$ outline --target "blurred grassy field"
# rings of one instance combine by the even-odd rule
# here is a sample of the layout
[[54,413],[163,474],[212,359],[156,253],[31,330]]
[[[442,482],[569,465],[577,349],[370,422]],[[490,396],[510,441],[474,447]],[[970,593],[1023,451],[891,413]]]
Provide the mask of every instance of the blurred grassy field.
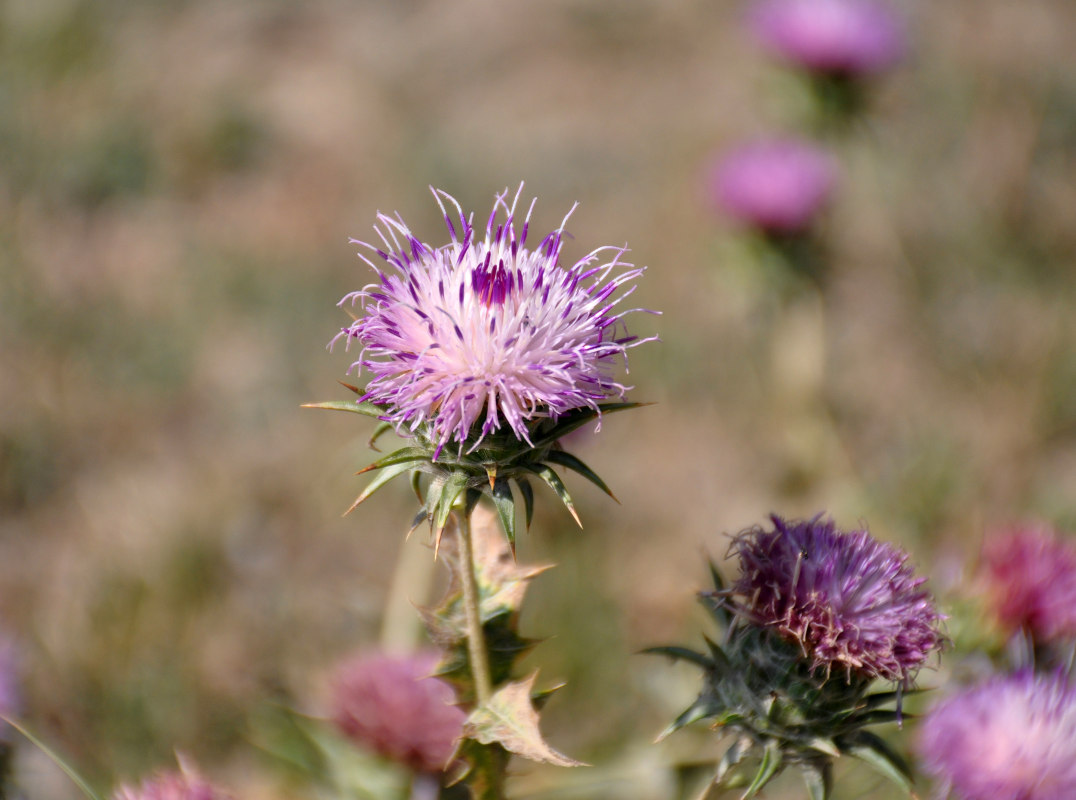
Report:
[[[702,170],[717,151],[748,136],[796,126],[806,95],[743,35],[740,3],[691,0],[376,2],[253,0],[3,0],[0,16],[0,621],[23,646],[27,721],[102,787],[189,754],[245,797],[303,796],[308,791],[261,753],[259,727],[278,703],[317,713],[326,672],[341,655],[377,640],[393,565],[413,509],[405,486],[393,486],[347,519],[371,427],[348,416],[300,410],[301,402],[340,398],[349,357],[324,346],[347,319],[334,303],[369,277],[346,237],[367,237],[376,211],[400,211],[419,235],[436,244],[443,235],[428,184],[444,188],[482,216],[496,191],[526,180],[538,228],[553,228],[577,199],[569,256],[628,241],[635,262],[650,267],[634,299],[665,314],[634,319],[634,332],[662,337],[632,353],[633,398],[658,404],[605,421],[601,434],[576,445],[624,502],[619,506],[576,481],[584,533],[546,496],[519,557],[561,564],[536,582],[523,633],[553,637],[530,658],[547,682],[568,681],[543,718],[553,745],[601,767],[593,779],[519,768],[521,787],[593,780],[557,796],[663,798],[662,765],[713,751],[713,741],[686,733],[652,750],[647,744],[695,690],[690,675],[634,653],[648,644],[699,640],[692,593],[706,581],[703,552],[724,555],[724,536],[776,512],[798,516],[828,509],[845,526],[865,519],[879,536],[900,542],[945,591],[992,524],[1032,515],[1076,528],[1076,9],[1070,0],[962,0],[907,5],[914,45],[909,62],[880,82],[870,118],[841,145],[842,187],[826,223],[834,261],[827,295],[790,301],[782,279],[749,264],[705,202]],[[39,756],[25,752],[20,761],[28,798],[77,796]]]

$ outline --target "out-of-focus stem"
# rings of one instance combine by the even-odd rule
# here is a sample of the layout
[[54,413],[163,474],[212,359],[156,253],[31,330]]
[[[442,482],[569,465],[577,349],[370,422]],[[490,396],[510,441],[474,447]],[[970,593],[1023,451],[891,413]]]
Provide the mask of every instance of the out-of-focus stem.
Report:
[[466,619],[468,646],[472,676],[474,680],[477,707],[486,706],[492,695],[491,676],[486,645],[480,611],[480,601],[475,572],[474,555],[471,532],[470,514],[459,509],[456,513],[460,548],[462,585]]

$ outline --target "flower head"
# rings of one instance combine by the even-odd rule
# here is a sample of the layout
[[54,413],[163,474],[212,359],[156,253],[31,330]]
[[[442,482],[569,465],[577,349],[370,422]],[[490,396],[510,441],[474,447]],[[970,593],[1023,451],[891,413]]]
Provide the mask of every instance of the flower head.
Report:
[[792,139],[764,139],[744,145],[728,153],[713,169],[711,177],[711,191],[717,205],[733,219],[747,226],[774,233],[793,233],[807,228],[831,196],[836,180],[836,172],[833,162],[824,150],[804,140]]
[[456,706],[454,692],[446,682],[430,676],[438,661],[437,655],[430,652],[403,657],[374,653],[360,656],[345,663],[338,669],[333,686],[333,718],[338,728],[351,739],[389,758],[419,771],[438,772],[444,769],[454,750],[466,714]]
[[939,617],[929,593],[921,588],[925,578],[916,578],[903,551],[874,539],[867,530],[839,531],[832,520],[816,517],[808,521],[786,521],[772,514],[773,530],[754,528],[737,535],[731,548],[740,558],[741,574],[731,591],[747,599],[738,609],[756,624],[776,629],[780,634],[797,642],[816,668],[844,668],[847,673],[908,683],[931,652],[940,646]]
[[879,72],[895,64],[902,56],[906,46],[904,29],[892,8],[877,0],[764,0],[754,7],[750,20],[756,36],[768,50],[789,63],[812,72],[830,75],[855,76]]
[[1054,531],[1044,526],[1025,525],[1007,530],[989,539],[983,547],[982,571],[986,590],[999,621],[1007,628],[1028,631],[1036,641],[1043,642],[1076,636],[1076,542],[1064,540]]
[[378,281],[346,296],[340,303],[361,306],[357,320],[336,337],[359,342],[363,350],[352,368],[370,374],[363,399],[386,406],[385,418],[404,436],[418,431],[440,449],[450,441],[471,452],[490,434],[508,428],[517,440],[531,443],[528,423],[585,407],[598,410],[600,400],[623,398],[628,388],[613,378],[615,365],[638,340],[624,330],[621,302],[634,291],[634,281],[644,271],[622,261],[626,247],[600,247],[568,267],[560,263],[567,219],[535,245],[527,246],[532,202],[522,218],[518,212],[522,184],[514,197],[497,195],[482,238],[453,197],[434,189],[451,241],[437,248],[415,237],[401,218],[379,214],[376,228],[382,247],[359,242],[385,263],[380,267],[359,254],[376,271]]
[[162,771],[142,782],[139,786],[121,785],[113,794],[113,800],[230,800],[230,796],[199,776],[189,767],[184,766],[180,771],[170,770]]
[[926,770],[963,800],[1067,800],[1076,796],[1076,688],[1061,676],[1022,672],[1016,675],[996,676],[944,699],[930,710],[920,728],[919,750]]

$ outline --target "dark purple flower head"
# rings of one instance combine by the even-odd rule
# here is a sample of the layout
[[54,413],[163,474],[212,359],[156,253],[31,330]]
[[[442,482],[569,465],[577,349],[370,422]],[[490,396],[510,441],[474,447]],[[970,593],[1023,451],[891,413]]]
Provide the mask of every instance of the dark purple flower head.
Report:
[[448,228],[450,243],[436,248],[417,239],[399,216],[377,215],[381,246],[362,243],[386,264],[380,267],[359,254],[377,273],[378,281],[346,296],[340,303],[362,306],[357,320],[336,337],[359,342],[363,350],[352,368],[371,374],[364,399],[389,407],[385,417],[402,435],[419,431],[439,449],[452,440],[472,452],[487,435],[507,427],[517,439],[530,444],[528,422],[585,407],[597,409],[601,400],[623,398],[628,388],[613,378],[615,366],[639,340],[625,333],[620,303],[635,290],[634,281],[644,272],[621,260],[625,247],[600,247],[570,266],[560,264],[567,220],[535,244],[527,246],[533,199],[523,216],[518,211],[521,187],[512,198],[507,191],[497,196],[482,237],[451,195],[433,189]]
[[142,782],[139,786],[121,785],[113,794],[113,800],[230,800],[231,796],[205,780],[186,765],[180,771],[172,770],[162,771]]
[[1060,675],[1037,675],[1027,671],[1015,675],[995,676],[978,685],[956,693],[935,705],[922,721],[918,746],[925,770],[940,781],[945,791],[951,791],[962,800],[1070,800],[1076,796],[1076,689]]
[[1047,526],[1025,525],[1006,530],[988,539],[983,548],[982,573],[987,592],[999,621],[1007,628],[1027,631],[1037,641],[1043,643],[1076,636],[1076,542],[1062,538]]
[[836,171],[833,161],[824,150],[805,140],[788,138],[759,140],[739,147],[726,154],[715,166],[711,175],[711,191],[716,204],[731,218],[744,225],[773,233],[793,233],[807,228],[831,196],[836,182]]
[[839,531],[832,520],[819,516],[807,521],[787,521],[773,514],[774,530],[755,528],[737,535],[731,548],[740,558],[741,574],[731,591],[744,598],[740,611],[755,624],[772,627],[788,638],[795,640],[817,668],[842,668],[853,674],[908,683],[932,651],[940,646],[939,617],[929,593],[921,588],[925,578],[916,578],[903,551],[874,539],[867,530]]
[[465,714],[455,704],[455,694],[449,684],[431,675],[438,661],[437,654],[427,653],[403,656],[372,653],[357,657],[343,664],[337,671],[333,685],[333,719],[340,730],[359,744],[418,771],[441,772],[454,752],[456,740],[460,737]]
[[855,76],[879,72],[897,63],[904,54],[906,43],[903,25],[891,7],[877,0],[763,0],[753,8],[750,21],[755,33],[764,46],[778,57],[800,68],[820,74]]

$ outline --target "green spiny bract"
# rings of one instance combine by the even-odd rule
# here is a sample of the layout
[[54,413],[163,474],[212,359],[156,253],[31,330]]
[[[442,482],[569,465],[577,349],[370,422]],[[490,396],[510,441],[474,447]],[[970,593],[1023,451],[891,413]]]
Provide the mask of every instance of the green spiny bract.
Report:
[[[495,432],[482,438],[480,446],[468,453],[465,447],[454,453],[448,448],[439,449],[437,442],[419,429],[409,434],[408,444],[375,461],[359,472],[380,471],[347,511],[352,510],[397,476],[410,472],[412,484],[422,506],[412,523],[414,528],[426,520],[439,537],[453,508],[462,503],[469,513],[484,494],[492,501],[509,542],[514,547],[516,532],[514,483],[523,502],[527,527],[533,518],[533,491],[530,481],[536,478],[553,489],[577,523],[581,525],[570,495],[554,467],[562,467],[582,475],[611,497],[616,498],[602,479],[582,461],[561,448],[559,439],[605,414],[637,407],[645,404],[630,402],[600,403],[597,408],[576,408],[556,418],[539,418],[529,422],[531,444],[517,439],[512,432]],[[347,411],[382,419],[388,411],[384,406],[366,401],[332,401],[309,404],[305,407]],[[372,448],[380,436],[393,428],[383,420],[370,439]],[[342,384],[361,397],[362,390],[349,384]]]
[[[833,759],[845,754],[861,759],[907,790],[911,790],[911,772],[903,758],[866,726],[901,721],[900,700],[904,690],[870,693],[873,678],[844,671],[812,667],[812,656],[771,628],[756,626],[737,611],[714,565],[710,566],[717,591],[700,592],[700,598],[723,632],[720,644],[706,638],[707,653],[676,646],[650,648],[646,651],[693,663],[704,671],[704,684],[698,699],[671,724],[661,738],[693,722],[702,721],[735,737],[716,766],[713,785],[730,786],[743,779],[736,767],[749,758],[759,760],[742,798],[752,797],[788,765],[799,768],[813,800],[825,800],[831,796]],[[895,702],[898,708],[885,708]]]

